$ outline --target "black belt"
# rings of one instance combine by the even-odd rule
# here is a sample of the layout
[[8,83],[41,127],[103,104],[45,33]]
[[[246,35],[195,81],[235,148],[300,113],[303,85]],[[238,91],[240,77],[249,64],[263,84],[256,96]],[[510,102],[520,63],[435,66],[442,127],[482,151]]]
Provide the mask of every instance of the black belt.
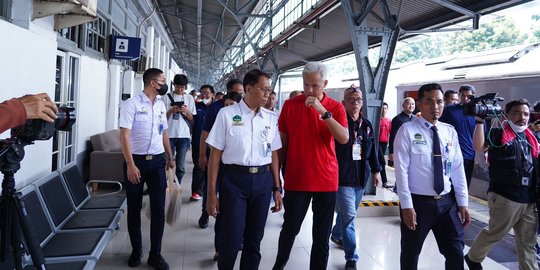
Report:
[[163,153],[155,155],[138,155],[134,154],[132,155],[134,159],[140,159],[149,160],[147,161],[151,160],[156,159],[160,157],[163,157]]
[[417,199],[430,200],[436,200],[452,198],[451,194],[449,193],[447,193],[447,194],[431,196],[432,195],[426,195],[410,194],[413,196],[411,197]]
[[269,171],[270,171],[270,167],[269,165],[257,166],[245,166],[233,164],[224,164],[224,169],[240,172],[253,174],[262,173]]

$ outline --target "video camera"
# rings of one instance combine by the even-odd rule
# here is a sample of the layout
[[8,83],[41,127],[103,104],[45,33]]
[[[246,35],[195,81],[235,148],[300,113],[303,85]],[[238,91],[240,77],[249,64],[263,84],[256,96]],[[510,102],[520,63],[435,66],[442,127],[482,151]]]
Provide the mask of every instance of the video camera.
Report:
[[469,102],[463,105],[463,109],[464,115],[475,116],[482,118],[494,118],[498,116],[496,115],[501,113],[502,109],[496,102],[505,100],[501,97],[497,97],[497,93],[488,93],[478,97],[472,97]]
[[36,140],[47,140],[51,138],[54,134],[56,130],[65,131],[71,131],[72,125],[75,123],[76,117],[74,112],[75,108],[64,106],[58,107],[57,117],[53,123],[49,122],[39,119],[34,119],[28,120],[25,124],[11,129],[11,136],[22,140],[30,142]]

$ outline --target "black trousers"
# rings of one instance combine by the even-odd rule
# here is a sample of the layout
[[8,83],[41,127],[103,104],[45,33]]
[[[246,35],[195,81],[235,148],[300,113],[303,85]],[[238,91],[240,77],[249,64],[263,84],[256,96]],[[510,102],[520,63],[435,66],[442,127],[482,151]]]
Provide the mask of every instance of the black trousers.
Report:
[[291,191],[286,190],[284,198],[284,220],[281,232],[279,237],[278,252],[273,269],[283,269],[288,261],[293,244],[296,236],[299,232],[310,203],[312,201],[313,220],[312,235],[313,241],[310,259],[310,270],[319,269],[324,270],[327,266],[329,251],[329,240],[333,219],[336,200],[336,192],[313,192]]
[[433,230],[440,253],[446,258],[445,269],[458,270],[464,269],[463,252],[464,244],[463,240],[464,234],[464,229],[458,215],[458,208],[453,195],[446,195],[442,198],[437,200],[429,196],[421,196],[412,194],[414,208],[417,216],[417,225],[416,230],[412,231],[401,221],[401,250],[400,265],[402,270],[416,270],[418,265],[418,259],[424,242],[430,230]]
[[128,213],[127,214],[127,223],[132,249],[142,252],[141,227],[141,213],[144,183],[148,189],[148,195],[150,199],[151,215],[150,238],[151,245],[150,249],[150,253],[157,254],[161,253],[161,245],[164,228],[165,212],[165,194],[167,185],[165,172],[166,160],[163,154],[159,155],[154,155],[152,160],[147,160],[143,157],[134,155],[134,162],[141,174],[141,178],[139,184],[133,184],[127,180],[127,166],[125,162],[123,167],[124,171],[124,187],[126,191]]
[[[202,171],[198,164],[199,154],[199,147],[198,143],[197,145],[192,144],[192,159],[194,166],[193,165],[192,180],[191,189],[192,193],[197,193],[202,196],[205,192],[204,190],[206,187],[206,173]],[[203,207],[204,209],[204,204]]]
[[264,230],[268,214],[270,202],[272,195],[273,180],[271,171],[259,173],[240,172],[224,168],[221,181],[219,201],[220,207],[219,219],[221,223],[218,228],[221,233],[221,241],[218,247],[219,251],[218,268],[222,270],[232,270],[234,266],[240,246],[243,242],[242,256],[240,262],[240,269],[245,270],[255,270],[259,268],[261,258],[260,249],[260,243],[264,235]]
[[466,176],[467,186],[470,187],[470,185],[474,168],[474,160],[470,160],[464,159],[463,162],[464,167]]
[[385,167],[386,166],[386,162],[384,156],[385,155],[388,143],[380,142],[379,143],[379,156],[378,154],[379,163],[382,169],[380,173],[381,175],[382,184],[384,184],[388,181],[387,178]]

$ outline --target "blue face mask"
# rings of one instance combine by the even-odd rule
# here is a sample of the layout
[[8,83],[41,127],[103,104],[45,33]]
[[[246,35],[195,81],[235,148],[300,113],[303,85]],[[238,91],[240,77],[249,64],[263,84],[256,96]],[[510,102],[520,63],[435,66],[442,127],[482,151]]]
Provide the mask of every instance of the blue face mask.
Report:
[[168,85],[166,84],[158,84],[160,85],[160,89],[157,90],[159,95],[163,95],[161,96],[165,95],[168,91]]

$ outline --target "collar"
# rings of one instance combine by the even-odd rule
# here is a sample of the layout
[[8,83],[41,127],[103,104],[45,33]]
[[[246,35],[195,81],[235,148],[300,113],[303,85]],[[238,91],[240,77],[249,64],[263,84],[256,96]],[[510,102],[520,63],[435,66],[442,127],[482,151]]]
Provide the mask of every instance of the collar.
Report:
[[255,114],[255,116],[258,116],[264,119],[267,114],[268,110],[263,107],[260,107],[258,112],[256,113],[250,109],[243,99],[242,98],[239,104],[238,102],[238,106],[240,106],[240,109],[242,113],[243,114],[247,112],[249,112],[249,114]]
[[434,126],[436,126],[440,131],[440,123],[438,120],[435,125],[434,125],[426,120],[425,118],[421,117],[419,118],[417,118],[421,126],[425,129],[429,131],[433,125]]

